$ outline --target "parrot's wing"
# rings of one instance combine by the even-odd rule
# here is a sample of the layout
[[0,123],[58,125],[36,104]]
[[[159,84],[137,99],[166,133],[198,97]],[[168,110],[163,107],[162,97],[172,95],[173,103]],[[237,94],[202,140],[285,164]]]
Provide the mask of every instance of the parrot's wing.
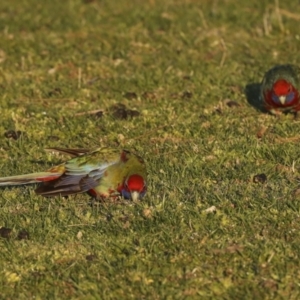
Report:
[[120,151],[116,150],[106,151],[110,149],[103,148],[105,149],[99,149],[74,158],[65,163],[65,172],[62,176],[55,180],[47,183],[39,187],[36,191],[36,193],[45,196],[66,195],[88,191],[99,185],[99,181],[104,175],[108,167],[117,163],[120,158]]
[[84,192],[90,190],[94,188],[98,185],[98,182],[91,178],[87,176],[83,177],[84,176],[73,176],[63,175],[56,180],[47,182],[37,188],[35,191],[38,195],[49,196],[53,196],[60,195],[64,196]]

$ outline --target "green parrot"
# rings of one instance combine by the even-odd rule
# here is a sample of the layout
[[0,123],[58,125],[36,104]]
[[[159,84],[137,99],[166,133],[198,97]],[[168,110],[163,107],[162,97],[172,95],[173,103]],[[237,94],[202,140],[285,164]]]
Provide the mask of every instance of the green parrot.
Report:
[[48,150],[57,151],[75,156],[75,157],[62,164],[55,166],[44,172],[13,176],[0,178],[0,186],[10,186],[37,183],[43,183],[35,191],[38,195],[49,196],[53,196],[60,195],[64,196],[78,193],[87,192],[98,199],[121,196],[125,198],[135,201],[142,198],[145,194],[147,190],[146,177],[147,176],[145,162],[141,157],[126,150],[120,150],[109,148],[100,148],[93,151],[86,149],[75,149],[49,148]]
[[287,64],[285,65],[278,65],[274,67],[267,71],[263,79],[261,86],[261,98],[265,106],[266,110],[273,114],[279,115],[282,112],[293,112],[297,114],[300,109],[299,91],[300,85],[300,68],[294,65]]

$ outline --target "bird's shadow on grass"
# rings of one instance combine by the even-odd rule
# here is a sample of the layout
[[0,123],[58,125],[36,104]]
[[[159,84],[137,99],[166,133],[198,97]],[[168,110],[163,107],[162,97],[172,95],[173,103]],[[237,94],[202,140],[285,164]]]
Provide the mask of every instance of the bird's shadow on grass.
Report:
[[261,84],[259,83],[249,83],[251,84],[247,84],[245,88],[245,92],[246,98],[249,104],[258,110],[262,112],[266,113],[267,111],[264,106],[264,105],[260,96],[260,90]]

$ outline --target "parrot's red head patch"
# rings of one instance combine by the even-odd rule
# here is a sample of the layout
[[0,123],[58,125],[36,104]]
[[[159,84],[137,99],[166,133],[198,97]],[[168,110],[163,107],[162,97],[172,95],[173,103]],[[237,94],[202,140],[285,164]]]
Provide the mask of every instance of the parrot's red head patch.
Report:
[[139,175],[135,174],[130,176],[129,176],[126,182],[126,187],[127,187],[129,191],[135,191],[142,192],[145,187],[145,182],[143,177]]
[[120,186],[119,191],[124,198],[127,199],[135,200],[140,199],[146,194],[147,188],[146,183],[144,179],[141,175],[135,174],[133,174],[127,178],[122,186]]
[[279,79],[281,80],[276,81],[273,86],[273,91],[275,95],[279,96],[288,95],[292,90],[292,85],[290,83],[283,79]]

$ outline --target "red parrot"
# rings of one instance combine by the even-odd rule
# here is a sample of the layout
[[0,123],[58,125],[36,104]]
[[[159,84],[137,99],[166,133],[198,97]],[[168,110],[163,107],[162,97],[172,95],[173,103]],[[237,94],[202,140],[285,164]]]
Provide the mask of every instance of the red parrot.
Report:
[[265,107],[270,113],[278,115],[282,112],[292,112],[297,113],[300,109],[299,89],[300,87],[300,68],[294,65],[287,64],[285,65],[278,65],[274,67],[267,71],[263,79],[261,86],[261,98],[265,105]]
[[49,196],[53,196],[60,195],[64,196],[84,192],[88,192],[97,199],[120,196],[135,201],[142,198],[145,194],[147,189],[146,180],[146,167],[144,161],[141,157],[126,150],[120,150],[108,148],[101,148],[91,151],[84,149],[73,149],[51,148],[52,150],[73,155],[75,157],[62,164],[55,166],[44,172],[13,176],[0,178],[0,186],[10,186],[37,183],[43,183],[35,191],[38,195]]

